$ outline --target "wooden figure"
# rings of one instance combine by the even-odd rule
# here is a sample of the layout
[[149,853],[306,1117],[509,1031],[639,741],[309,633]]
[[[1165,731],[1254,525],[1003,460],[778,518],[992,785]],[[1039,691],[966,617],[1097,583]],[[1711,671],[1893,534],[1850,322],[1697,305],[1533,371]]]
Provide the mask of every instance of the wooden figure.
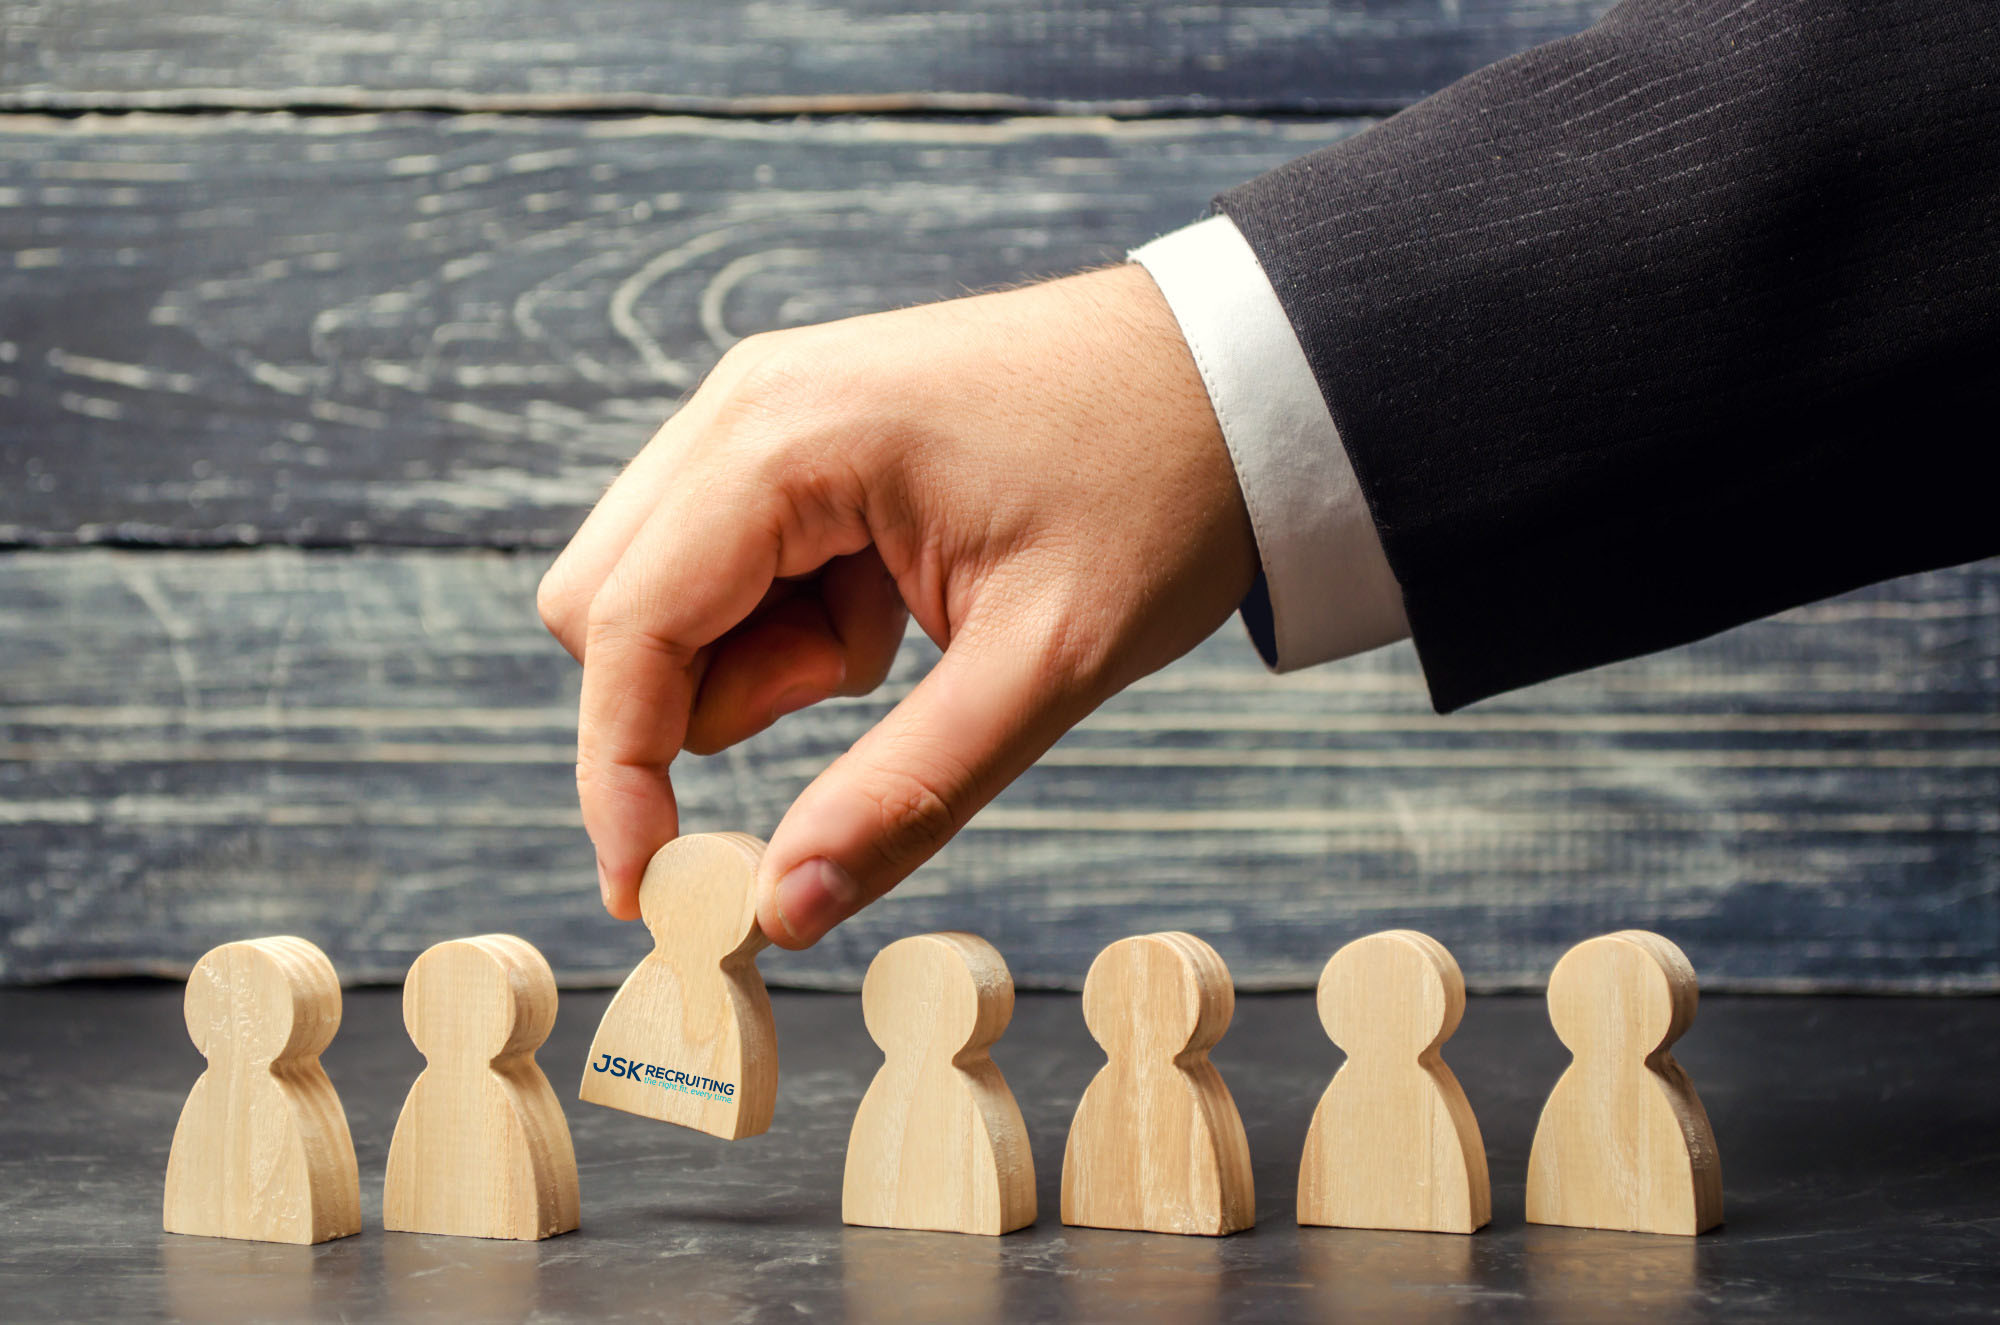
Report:
[[275,937],[227,943],[210,951],[198,962],[186,986],[185,1017],[192,1040],[209,1062],[186,1101],[175,1132],[166,1173],[163,1226],[169,1232],[310,1245],[359,1232],[361,1223],[357,1165],[349,1128],[338,1096],[318,1060],[341,1024],[341,992],[335,969],[322,951],[302,938]]
[[1019,1107],[988,1052],[1010,1021],[1015,997],[1011,976],[999,952],[974,934],[947,932],[906,938],[882,949],[868,970],[862,995],[867,1028],[886,1055],[856,1114],[847,1148],[842,1214],[848,1224],[995,1235],[1030,1225],[1036,1218],[1036,1193],[1028,1137]]
[[1699,991],[1692,966],[1678,947],[1656,933],[1628,930],[1585,941],[1564,954],[1551,976],[1547,992],[1552,1024],[1574,1057],[1546,1102],[1530,1153],[1526,1215],[1530,1222],[1692,1236],[1721,1223],[1723,1202],[1719,1155],[1708,1119],[1691,1080],[1668,1051],[1695,1018]]
[[537,949],[514,935],[489,935],[433,945],[414,962],[404,985],[404,1018],[412,1040],[428,1061],[402,1107],[389,1152],[383,1199],[383,1225],[388,1230],[536,1241],[578,1227],[579,1189],[572,1141],[559,1101],[534,1057],[555,1023],[557,992],[552,970]]
[[1300,1224],[1469,1233],[1490,1220],[1490,1186],[1483,1142],[1470,1103],[1439,1052],[1462,1018],[1466,998],[1460,968],[1442,944],[1419,932],[1400,930],[1373,934],[1345,945],[1327,962],[1319,982],[1318,1011],[1328,1034],[1348,1055],[1315,1110],[1303,1154],[1298,1187],[1298,1220]]
[[767,943],[755,916],[754,881],[765,843],[744,833],[681,836],[661,849],[649,864],[640,888],[641,913],[656,945],[628,978],[608,1008],[592,1044],[579,1096],[584,1100],[734,1139],[760,1134],[771,1122],[778,1072],[775,1029],[768,997],[754,958]]
[[1124,939],[1107,947],[1090,966],[1083,998],[1085,1021],[1109,1060],[1088,1086],[1068,1134],[1062,1181],[1062,1219],[1067,1224],[1183,1234],[1223,1235],[1254,1224],[1254,1194],[1247,1138],[1233,1099],[1207,1052],[1222,1036],[1233,1013],[1233,988],[1227,968],[1210,945],[1186,933],[1168,932]]

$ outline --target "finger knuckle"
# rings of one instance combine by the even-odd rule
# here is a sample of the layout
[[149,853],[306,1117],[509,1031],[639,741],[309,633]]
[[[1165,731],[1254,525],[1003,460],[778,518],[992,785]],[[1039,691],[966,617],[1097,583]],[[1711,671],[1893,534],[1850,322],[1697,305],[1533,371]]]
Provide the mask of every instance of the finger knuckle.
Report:
[[795,334],[765,333],[740,342],[729,352],[730,374],[725,416],[784,420],[800,409],[811,396],[823,357],[812,352]]
[[906,768],[883,774],[869,792],[879,816],[881,836],[885,852],[896,866],[909,865],[928,857],[950,839],[958,825],[957,796],[950,780],[930,771]]
[[626,584],[629,577],[614,569],[590,600],[584,614],[584,623],[588,637],[596,637],[616,629],[631,618],[635,605]]
[[[838,527],[858,537],[858,515],[869,487],[864,476],[876,468],[870,425],[876,397],[835,366],[836,358],[818,339],[780,332],[782,338],[759,350],[734,379],[708,439],[718,485],[736,493],[741,504],[761,506],[776,529]],[[754,504],[741,494],[755,494]]]
[[608,695],[623,681],[632,681],[660,669],[687,669],[694,664],[699,648],[662,631],[656,624],[657,613],[623,594],[602,592],[594,599],[582,637],[586,670],[595,669]]
[[783,332],[761,331],[744,336],[727,346],[718,361],[713,376],[719,380],[733,381],[739,378],[779,345],[783,338]]
[[1119,641],[1130,639],[1129,614],[1122,606],[1105,604],[1087,563],[1079,557],[1065,556],[1056,564],[1044,567],[1041,574],[1017,577],[1007,586],[1008,605],[1014,613],[1015,629],[1008,646],[1020,659],[1070,693],[1090,695],[1100,699],[1117,690],[1121,663]]
[[1107,642],[1111,633],[1082,614],[1064,616],[1049,623],[1029,651],[1042,675],[1062,678],[1065,684],[1076,692],[1101,698],[1118,689],[1116,660]]
[[560,560],[544,574],[538,584],[535,601],[538,614],[545,627],[555,636],[564,637],[576,623],[577,611],[576,596],[570,584],[570,579]]
[[629,564],[629,559],[622,559],[607,575],[590,599],[584,615],[585,639],[591,641],[602,639],[620,640],[644,634],[644,623],[655,618],[662,606],[657,585],[645,572],[646,568]]
[[633,747],[628,734],[585,726],[580,730],[575,768],[575,781],[581,798],[587,802],[642,800],[648,781],[663,774],[668,765],[651,761],[645,753]]

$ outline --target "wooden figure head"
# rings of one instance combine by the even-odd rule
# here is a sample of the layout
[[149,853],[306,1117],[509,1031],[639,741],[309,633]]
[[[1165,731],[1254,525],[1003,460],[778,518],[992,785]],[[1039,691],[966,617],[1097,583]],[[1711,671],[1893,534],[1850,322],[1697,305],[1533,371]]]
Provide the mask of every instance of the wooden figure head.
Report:
[[213,949],[198,961],[185,988],[184,1011],[189,1034],[198,1050],[212,1061],[235,1059],[249,1065],[318,1056],[331,1042],[341,1021],[341,990],[331,961],[316,946],[295,937],[230,942]]
[[1221,1039],[1233,1015],[1233,986],[1221,957],[1203,940],[1182,932],[1167,932],[1122,939],[1104,949],[1093,963],[1086,978],[1083,1007],[1087,1027],[1112,1060],[1179,1059],[1185,1054],[1203,1054]]
[[1317,1006],[1329,1037],[1354,1057],[1382,1055],[1413,1058],[1432,1054],[1455,1032],[1464,1014],[1465,994],[1462,972],[1449,952],[1434,939],[1412,930],[1391,930],[1370,935],[1346,944],[1328,960],[1319,982]]
[[1630,929],[1589,940],[1570,949],[1551,973],[1547,995],[1552,1026],[1580,1064],[1650,1059],[1680,1038],[1694,1019],[1698,1004],[1698,985],[1692,965],[1678,947],[1660,935]]
[[413,1043],[432,1062],[460,1059],[482,1063],[533,1053],[545,1041],[554,1024],[557,995],[552,969],[533,945],[511,935],[488,935],[437,944],[424,952],[410,970],[404,985],[404,1017]]
[[951,1056],[987,1049],[998,1040],[1011,1019],[1014,1003],[1013,982],[1002,957],[990,944],[968,933],[947,932],[908,937],[884,948],[869,966],[862,993],[864,1017],[870,1035],[887,1054],[920,1051],[925,1045],[949,1045]]
[[756,916],[755,879],[763,843],[741,832],[682,836],[664,846],[651,860],[642,879],[639,896],[642,917],[661,954],[672,953],[682,961],[705,965],[730,964],[752,957],[767,944]]

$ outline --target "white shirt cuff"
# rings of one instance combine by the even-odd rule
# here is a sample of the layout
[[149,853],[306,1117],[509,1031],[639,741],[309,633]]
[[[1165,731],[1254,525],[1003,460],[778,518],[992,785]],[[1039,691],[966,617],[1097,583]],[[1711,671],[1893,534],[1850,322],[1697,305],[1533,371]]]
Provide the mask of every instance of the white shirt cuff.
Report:
[[1195,360],[1221,427],[1251,520],[1270,599],[1275,655],[1265,660],[1277,671],[1293,670],[1371,649],[1409,636],[1402,599],[1342,441],[1296,334],[1252,249],[1229,217],[1216,215],[1156,239],[1128,254],[1148,271],[1167,300]]

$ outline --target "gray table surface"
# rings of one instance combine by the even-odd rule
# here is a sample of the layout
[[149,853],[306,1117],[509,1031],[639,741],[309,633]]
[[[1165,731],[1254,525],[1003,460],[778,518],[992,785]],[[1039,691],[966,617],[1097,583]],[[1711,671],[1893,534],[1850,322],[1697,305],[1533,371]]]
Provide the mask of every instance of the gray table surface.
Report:
[[131,983],[0,991],[0,1319],[550,1319],[1019,1321],[1143,1317],[1154,1325],[1225,1320],[1942,1319],[2000,1314],[2000,1000],[1709,998],[1681,1051],[1714,1120],[1724,1161],[1728,1225],[1696,1240],[1533,1227],[1522,1222],[1522,1184],[1536,1113],[1566,1058],[1535,998],[1475,998],[1447,1053],[1481,1117],[1495,1183],[1495,1222],[1474,1237],[1297,1228],[1290,1217],[1298,1157],[1313,1105],[1338,1060],[1305,995],[1245,997],[1215,1057],[1240,1104],[1255,1157],[1258,1227],[1221,1240],[1064,1228],[1056,1214],[1061,1155],[1070,1114],[1099,1061],[1073,995],[1024,995],[996,1056],[1020,1101],[1032,1138],[1043,1215],[1033,1228],[999,1239],[844,1228],[838,1216],[845,1133],[878,1058],[851,995],[776,994],[783,1077],[776,1121],[768,1135],[733,1144],[574,1101],[575,1083],[607,994],[567,994],[542,1060],[566,1105],[582,1173],[583,1228],[537,1245],[384,1233],[379,1226],[382,1170],[394,1119],[421,1060],[403,1034],[396,990],[349,991],[343,1030],[324,1059],[346,1106],[361,1163],[365,1231],[312,1249],[173,1236],[159,1231],[161,1181],[176,1114],[202,1063],[185,1037],[177,986]]

